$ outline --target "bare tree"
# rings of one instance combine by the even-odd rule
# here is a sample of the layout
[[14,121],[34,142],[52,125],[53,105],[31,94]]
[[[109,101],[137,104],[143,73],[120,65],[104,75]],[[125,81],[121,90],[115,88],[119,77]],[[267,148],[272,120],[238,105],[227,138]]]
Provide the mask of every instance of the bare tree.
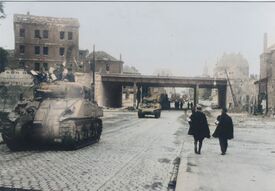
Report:
[[4,49],[0,47],[0,72],[3,72],[4,71],[6,66],[7,66],[8,58],[8,52]]
[[[8,52],[4,49],[0,47],[0,72],[3,72],[6,66],[8,59]],[[6,16],[4,11],[4,7],[3,2],[0,1],[0,19],[4,19]]]

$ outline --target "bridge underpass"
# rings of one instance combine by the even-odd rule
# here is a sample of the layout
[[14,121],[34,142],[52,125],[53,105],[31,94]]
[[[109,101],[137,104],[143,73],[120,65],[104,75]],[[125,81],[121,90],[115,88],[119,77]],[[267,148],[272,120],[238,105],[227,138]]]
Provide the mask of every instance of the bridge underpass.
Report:
[[226,107],[226,100],[227,80],[223,78],[196,77],[192,77],[162,76],[137,75],[110,74],[96,74],[96,100],[101,106],[112,107],[116,108],[122,106],[122,86],[132,86],[134,90],[134,104],[136,100],[136,93],[138,87],[169,87],[194,88],[194,105],[198,104],[198,92],[199,88],[205,88],[214,89],[214,88],[218,90],[218,103],[219,107]]

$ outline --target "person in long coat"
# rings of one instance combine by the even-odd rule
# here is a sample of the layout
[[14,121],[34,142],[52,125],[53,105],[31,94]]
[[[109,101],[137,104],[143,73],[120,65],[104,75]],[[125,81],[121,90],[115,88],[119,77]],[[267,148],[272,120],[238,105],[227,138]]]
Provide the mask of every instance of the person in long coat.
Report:
[[[201,108],[199,105],[196,112],[193,108],[192,113],[192,114],[189,119],[190,119],[189,122],[190,127],[188,133],[189,135],[193,135],[194,139],[194,150],[196,154],[201,154],[201,150],[204,138],[210,138],[210,132],[206,116],[205,115],[201,110]],[[199,147],[197,146],[198,144],[199,142]]]
[[227,109],[223,107],[221,115],[220,114],[217,118],[217,126],[212,136],[216,138],[219,138],[219,141],[222,155],[225,155],[227,150],[228,145],[228,141],[229,139],[233,139],[234,137],[233,123],[232,119],[227,113]]

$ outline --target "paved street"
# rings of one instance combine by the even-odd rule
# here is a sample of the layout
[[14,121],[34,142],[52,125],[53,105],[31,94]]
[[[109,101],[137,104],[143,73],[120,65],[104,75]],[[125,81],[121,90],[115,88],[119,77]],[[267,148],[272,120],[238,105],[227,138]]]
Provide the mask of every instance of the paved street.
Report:
[[180,121],[180,117],[184,112],[172,112],[164,111],[160,119],[148,118],[138,120],[136,112],[105,111],[104,126],[102,138],[99,143],[74,151],[40,151],[10,152],[5,145],[0,145],[0,187],[32,189],[43,190],[112,190],[116,191],[131,190],[166,190],[170,179],[173,166],[173,161],[180,153],[183,141],[183,129]]
[[[0,145],[0,188],[18,188],[42,190],[112,190],[116,191],[143,190],[166,190],[173,170],[173,162],[176,157],[181,156],[181,163],[177,183],[176,191],[219,191],[244,190],[256,191],[260,190],[267,191],[273,191],[275,186],[274,180],[275,176],[275,138],[274,120],[260,117],[253,118],[246,115],[236,114],[232,116],[235,123],[235,139],[230,141],[227,155],[221,156],[217,139],[212,138],[205,140],[202,151],[202,155],[194,155],[193,150],[193,138],[187,135],[188,126],[182,111],[163,111],[161,119],[147,118],[138,120],[136,113],[106,110],[104,120],[104,130],[101,141],[96,144],[74,151],[38,151],[10,152],[5,145]],[[214,129],[215,113],[212,117],[208,117],[211,133]]]
[[[235,126],[235,138],[229,142],[228,152],[225,156],[220,155],[220,150],[218,140],[213,138],[204,142],[201,155],[194,154],[193,147],[193,141],[192,137],[188,136],[184,133],[184,144],[178,178],[176,191],[230,191],[234,190],[239,191],[275,191],[275,138],[275,119],[256,117],[250,117],[245,114],[235,114],[232,115]],[[214,132],[214,118],[210,118],[209,122],[211,126],[210,132]],[[184,128],[184,131],[186,132],[188,128]]]

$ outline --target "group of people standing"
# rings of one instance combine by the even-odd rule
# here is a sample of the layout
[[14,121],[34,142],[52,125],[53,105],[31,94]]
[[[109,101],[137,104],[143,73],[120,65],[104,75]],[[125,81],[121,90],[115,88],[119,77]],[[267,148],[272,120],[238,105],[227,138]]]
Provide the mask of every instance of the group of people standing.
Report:
[[[207,119],[200,106],[197,106],[196,111],[193,107],[192,112],[192,113],[188,120],[190,127],[188,131],[188,135],[193,135],[194,139],[194,152],[197,154],[201,154],[201,151],[203,143],[204,138],[210,138],[210,132],[208,123]],[[212,136],[219,139],[220,146],[222,155],[225,155],[227,150],[228,144],[228,139],[233,139],[233,124],[232,119],[227,113],[227,109],[223,107],[221,115],[217,116],[217,121],[215,122],[217,126]]]

